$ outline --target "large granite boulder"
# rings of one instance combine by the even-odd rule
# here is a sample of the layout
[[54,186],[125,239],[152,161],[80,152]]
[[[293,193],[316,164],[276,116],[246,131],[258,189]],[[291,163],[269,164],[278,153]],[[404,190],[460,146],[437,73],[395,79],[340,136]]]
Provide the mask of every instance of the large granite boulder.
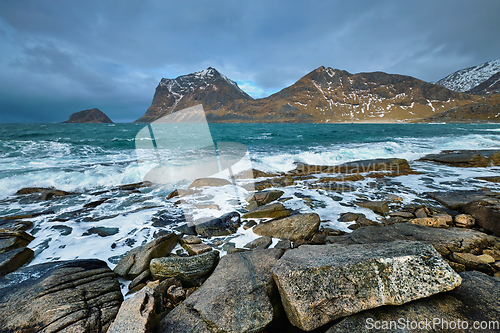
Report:
[[432,154],[424,156],[419,160],[426,161],[430,161],[457,167],[485,167],[493,165],[500,165],[500,150],[447,150],[436,154]]
[[407,241],[397,241],[392,243],[342,246],[334,244],[330,245],[306,245],[287,251],[272,270],[274,278],[279,290],[284,308],[291,323],[302,330],[310,331],[336,319],[383,305],[398,305],[438,293],[451,290],[460,285],[461,279],[433,247],[423,243]]
[[494,237],[475,230],[459,228],[451,228],[447,229],[441,228],[435,228],[417,225],[410,223],[397,223],[389,225],[372,227],[372,226],[358,228],[350,234],[329,238],[329,242],[346,245],[357,244],[384,243],[399,240],[408,240],[421,241],[433,245],[440,254],[447,256],[454,252],[479,252],[494,245],[496,241]]
[[[326,333],[337,333],[354,332],[367,333],[376,331],[391,332],[448,332],[467,332],[500,332],[500,280],[476,271],[460,273],[462,284],[451,291],[439,294],[423,299],[416,300],[399,306],[385,306],[346,317],[331,327]],[[483,326],[474,328],[474,321]],[[422,323],[419,328],[418,323]]]
[[272,269],[284,251],[277,249],[262,249],[253,251],[230,254],[222,257],[218,266],[205,283],[183,302],[169,313],[160,323],[159,332],[181,332],[185,333],[206,332],[260,332],[274,319],[273,305],[271,301],[275,288],[271,272]]
[[204,222],[195,224],[195,229],[196,233],[202,237],[212,237],[228,235],[235,233],[241,224],[240,216],[238,212],[233,212],[222,215],[221,217],[212,219]]
[[145,286],[131,298],[123,302],[114,321],[109,329],[106,333],[149,333],[154,327],[156,317],[154,291],[151,287]]
[[106,332],[116,315],[123,299],[119,283],[114,274],[103,261],[94,259],[52,262],[22,268],[5,276],[0,279],[0,325],[2,332]]
[[299,214],[268,222],[259,224],[253,228],[253,232],[258,235],[265,236],[270,236],[275,238],[291,240],[292,241],[296,241],[300,239],[309,239],[318,231],[320,223],[320,218],[318,214],[314,213],[307,214]]
[[127,279],[132,280],[140,274],[148,269],[149,269],[150,261],[154,258],[164,257],[169,254],[171,250],[175,247],[180,237],[180,236],[174,233],[172,233],[162,236],[148,243],[128,251],[124,257],[120,260],[114,269],[115,273]]
[[199,284],[198,280],[213,271],[217,264],[219,257],[219,252],[215,250],[187,257],[176,257],[176,256],[157,258],[151,260],[150,265],[151,276],[152,275],[154,279],[163,279],[173,277],[180,279],[180,280],[189,284]]

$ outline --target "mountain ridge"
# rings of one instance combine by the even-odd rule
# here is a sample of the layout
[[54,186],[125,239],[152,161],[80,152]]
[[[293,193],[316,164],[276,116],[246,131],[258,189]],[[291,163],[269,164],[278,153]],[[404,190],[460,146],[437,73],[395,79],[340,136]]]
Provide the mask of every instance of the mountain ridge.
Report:
[[229,79],[215,69],[210,67],[203,71],[185,75],[172,79],[162,79],[156,89],[152,103],[144,115],[134,122],[150,122],[170,113],[198,104],[203,104],[208,122],[394,122],[409,121],[426,117],[440,111],[472,102],[476,97],[452,91],[444,87],[408,76],[381,72],[373,72],[352,74],[346,71],[322,66],[307,74],[291,85],[265,98],[254,99],[240,89],[235,82]]

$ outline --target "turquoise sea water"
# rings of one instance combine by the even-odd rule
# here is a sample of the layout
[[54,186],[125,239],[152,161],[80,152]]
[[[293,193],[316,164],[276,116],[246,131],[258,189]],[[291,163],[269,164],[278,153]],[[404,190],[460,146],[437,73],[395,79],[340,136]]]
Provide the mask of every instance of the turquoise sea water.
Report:
[[[35,227],[31,232],[37,238],[29,245],[37,252],[32,264],[53,260],[96,257],[105,260],[112,266],[120,256],[133,246],[151,240],[160,229],[171,229],[180,223],[175,217],[180,207],[165,199],[171,189],[161,187],[143,188],[138,192],[113,190],[119,185],[142,181],[147,168],[136,150],[136,135],[147,125],[143,124],[0,124],[0,216],[47,211],[52,212],[32,219]],[[322,224],[348,231],[347,224],[336,222],[339,214],[349,211],[365,213],[368,218],[379,219],[372,212],[354,205],[353,201],[362,196],[371,199],[383,199],[389,192],[403,197],[404,204],[426,200],[424,193],[428,191],[488,187],[499,190],[498,185],[473,179],[478,176],[500,174],[500,168],[455,168],[416,161],[422,156],[444,150],[467,149],[500,149],[500,126],[495,124],[209,124],[211,135],[214,142],[236,142],[245,145],[253,168],[271,172],[285,172],[294,168],[294,162],[329,165],[355,160],[393,157],[406,158],[412,167],[423,174],[405,176],[383,181],[371,178],[355,183],[356,191],[345,193],[328,192],[309,188],[306,182],[298,181],[295,186],[284,188],[285,197],[291,198],[283,204],[295,212],[317,212],[323,220]],[[243,211],[244,203],[235,199],[227,188],[222,190],[208,189],[199,196],[186,201],[186,205],[215,203],[220,209],[199,209],[195,212],[200,216],[218,216],[234,210]],[[21,187],[54,187],[74,194],[46,201],[14,195]],[[164,147],[174,160],[191,161],[196,158],[197,151],[182,151],[182,142],[173,142]],[[240,246],[256,237],[251,231],[240,229],[237,234],[224,238]],[[89,232],[90,228],[106,227],[111,234],[105,237]],[[91,210],[83,209],[85,204],[105,199],[104,203]],[[239,188],[236,193],[242,197],[249,193]]]

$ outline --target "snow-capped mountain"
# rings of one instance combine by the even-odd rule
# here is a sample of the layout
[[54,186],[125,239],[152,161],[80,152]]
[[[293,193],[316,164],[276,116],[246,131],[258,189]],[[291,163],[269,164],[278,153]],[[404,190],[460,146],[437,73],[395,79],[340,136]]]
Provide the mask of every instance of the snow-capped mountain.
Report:
[[[454,91],[478,94],[485,94],[490,93],[486,88],[486,92],[480,89],[473,90],[477,87],[491,78],[491,77],[500,72],[500,59],[481,64],[476,66],[460,70],[455,72],[436,82],[436,83]],[[484,87],[487,88],[495,84],[498,84],[498,79]]]
[[472,102],[475,97],[450,90],[440,85],[425,82],[409,76],[390,74],[380,72],[352,74],[346,71],[321,66],[306,75],[290,86],[268,97],[255,100],[245,93],[231,80],[212,68],[173,79],[162,79],[157,88],[151,105],[144,116],[136,122],[150,122],[172,112],[202,103],[208,122],[393,122],[404,121],[423,118],[445,110]]
[[172,79],[163,78],[158,85],[151,105],[144,116],[135,122],[149,122],[157,119],[164,115],[192,106],[202,103],[206,110],[214,110],[225,106],[229,103],[233,103],[236,100],[253,100],[250,96],[240,89],[236,83],[220,73],[215,69],[210,67],[204,70]]

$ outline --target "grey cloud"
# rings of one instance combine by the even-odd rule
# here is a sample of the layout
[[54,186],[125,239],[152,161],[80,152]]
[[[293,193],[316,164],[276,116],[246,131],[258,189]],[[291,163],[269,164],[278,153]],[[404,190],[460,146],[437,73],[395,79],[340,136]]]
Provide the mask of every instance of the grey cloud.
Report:
[[[0,89],[4,94],[0,102],[1,112],[6,107],[19,110],[19,121],[29,121],[45,115],[47,121],[53,121],[57,112],[65,112],[72,104],[75,109],[106,105],[111,119],[137,119],[148,107],[159,79],[163,77],[171,78],[213,66],[234,80],[251,81],[266,91],[278,91],[321,65],[347,70],[352,73],[377,70],[414,76],[429,81],[434,81],[456,70],[500,57],[500,46],[497,42],[500,23],[497,17],[500,7],[498,0],[342,1],[321,0],[313,1],[211,1],[99,0],[54,2],[28,0],[0,2]],[[45,113],[33,110],[37,100],[39,105],[47,105]]]

